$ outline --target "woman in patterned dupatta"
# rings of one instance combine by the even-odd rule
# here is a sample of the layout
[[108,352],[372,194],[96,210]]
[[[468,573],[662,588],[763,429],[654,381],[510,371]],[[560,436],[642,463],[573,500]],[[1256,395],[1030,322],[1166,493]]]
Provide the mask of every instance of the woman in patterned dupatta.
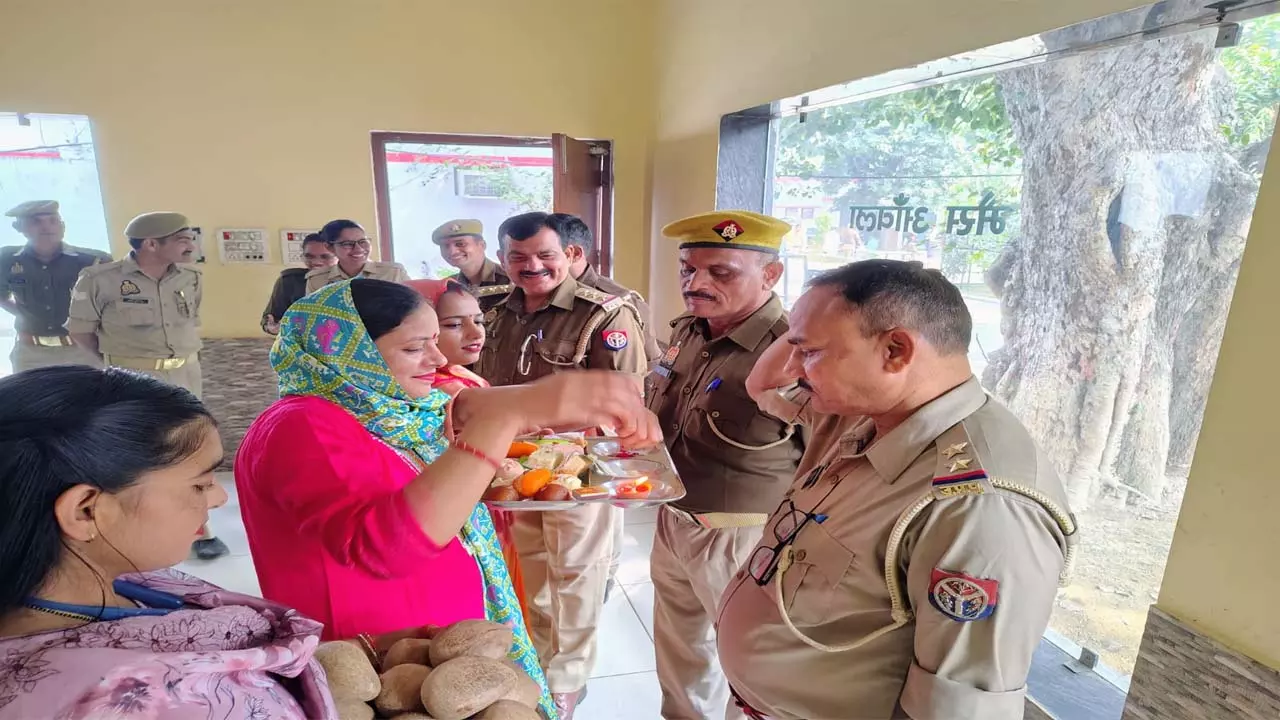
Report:
[[[278,374],[281,399],[253,422],[235,462],[239,498],[263,594],[325,622],[325,638],[376,635],[482,616],[511,626],[517,638],[510,656],[544,687],[543,712],[555,716],[487,510],[478,502],[513,437],[528,427],[619,423],[635,445],[653,444],[660,435],[654,418],[642,406],[623,375],[583,373],[517,388],[463,390],[455,399],[433,388],[436,370],[446,361],[437,348],[438,326],[434,312],[414,290],[401,285],[366,278],[327,286],[295,303],[283,320],[271,357]],[[459,430],[450,442],[443,428],[449,420]]]

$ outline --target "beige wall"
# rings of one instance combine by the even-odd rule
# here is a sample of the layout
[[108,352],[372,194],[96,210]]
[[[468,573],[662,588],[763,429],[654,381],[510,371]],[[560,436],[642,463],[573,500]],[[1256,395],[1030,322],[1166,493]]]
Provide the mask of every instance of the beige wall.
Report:
[[[9,0],[3,5],[4,39],[0,44],[0,111],[84,113],[93,119],[108,220],[117,256],[128,246],[118,233],[133,214],[150,209],[180,209],[203,227],[268,227],[314,227],[333,217],[351,217],[375,228],[369,132],[375,130],[543,135],[555,132],[616,141],[616,264],[620,281],[642,284],[647,232],[647,162],[651,132],[651,10],[628,0],[560,0],[538,3],[521,0],[263,0]],[[221,266],[211,245],[203,317],[206,336],[259,336],[258,319],[279,266]]]
[[[657,26],[658,117],[653,163],[653,227],[714,206],[718,122],[723,114],[811,90],[1092,18],[1143,4],[1132,0],[989,0],[876,3],[841,0],[665,0]],[[1275,309],[1280,306],[1280,289],[1270,276],[1280,264],[1280,249],[1268,241],[1280,231],[1280,154],[1271,157],[1272,173],[1263,185],[1212,394],[1159,605],[1208,634],[1275,667],[1280,667],[1280,617],[1274,609],[1280,594],[1280,574],[1275,571],[1280,548],[1280,479],[1275,479],[1276,409],[1280,407],[1280,383],[1271,368],[1277,351]],[[650,294],[657,318],[668,318],[680,312],[673,246],[656,237],[650,249]]]

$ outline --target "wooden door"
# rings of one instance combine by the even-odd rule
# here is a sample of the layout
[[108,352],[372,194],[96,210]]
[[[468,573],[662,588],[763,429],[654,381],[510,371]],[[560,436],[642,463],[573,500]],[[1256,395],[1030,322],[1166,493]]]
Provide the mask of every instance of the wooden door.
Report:
[[592,231],[595,244],[592,254],[592,263],[599,272],[607,276],[611,274],[612,224],[612,159],[608,143],[582,141],[562,134],[554,134],[552,138],[553,162],[553,203],[555,212],[574,214],[582,218]]

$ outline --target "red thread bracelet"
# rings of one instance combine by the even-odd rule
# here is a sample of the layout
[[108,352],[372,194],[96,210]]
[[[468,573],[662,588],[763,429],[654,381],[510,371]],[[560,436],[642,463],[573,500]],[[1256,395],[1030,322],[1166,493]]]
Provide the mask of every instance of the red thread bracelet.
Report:
[[460,439],[455,439],[452,443],[454,447],[475,457],[485,462],[493,467],[496,472],[501,470],[502,466],[501,461],[497,460],[465,442]]

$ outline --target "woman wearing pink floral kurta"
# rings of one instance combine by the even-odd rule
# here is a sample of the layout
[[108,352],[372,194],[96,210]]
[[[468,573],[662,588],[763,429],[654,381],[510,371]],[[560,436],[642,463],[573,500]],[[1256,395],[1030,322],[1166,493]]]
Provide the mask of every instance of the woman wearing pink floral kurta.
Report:
[[120,370],[62,366],[19,373],[0,382],[0,720],[313,720],[337,720],[323,672],[312,658],[322,626],[281,605],[224,591],[168,568],[186,558],[191,541],[208,519],[208,511],[228,498],[212,476],[224,453],[215,424],[207,410],[187,391]]

